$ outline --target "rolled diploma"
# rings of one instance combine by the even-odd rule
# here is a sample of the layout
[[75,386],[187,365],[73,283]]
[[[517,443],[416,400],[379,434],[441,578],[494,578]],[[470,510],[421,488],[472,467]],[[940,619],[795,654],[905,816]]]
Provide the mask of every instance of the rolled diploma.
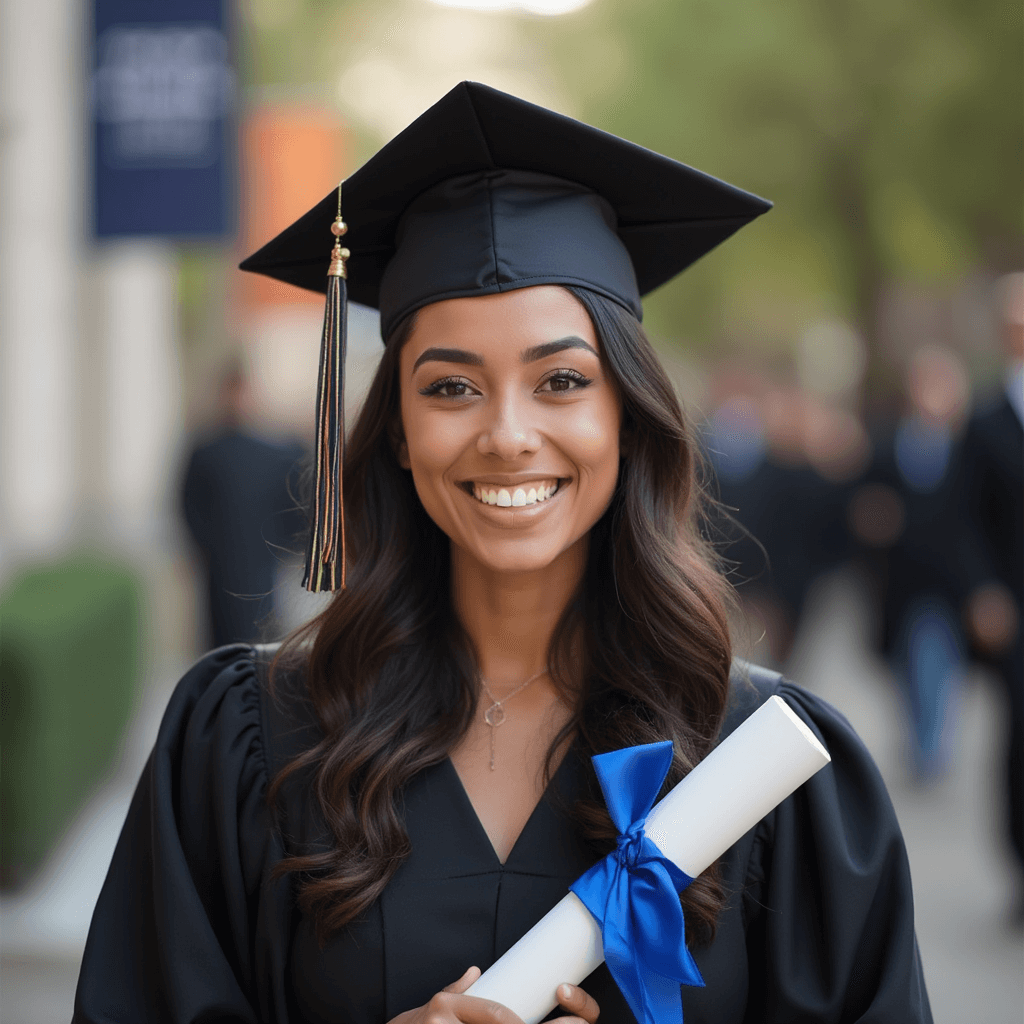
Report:
[[[646,835],[685,873],[696,878],[770,811],[831,760],[829,754],[807,726],[779,696],[772,696],[704,759],[650,811],[645,827]],[[601,928],[576,895],[570,892],[468,989],[467,994],[497,1001],[512,1009],[527,1024],[538,1024],[556,1005],[557,985],[581,982],[604,961]]]

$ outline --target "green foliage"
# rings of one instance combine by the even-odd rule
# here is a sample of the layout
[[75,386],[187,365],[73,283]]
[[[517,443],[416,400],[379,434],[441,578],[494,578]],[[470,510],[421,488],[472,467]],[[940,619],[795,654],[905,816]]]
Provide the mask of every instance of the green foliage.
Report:
[[240,68],[243,81],[250,86],[281,86],[304,87],[329,82],[333,76],[333,41],[339,38],[338,30],[341,18],[348,5],[340,0],[250,0],[240,59]]
[[[518,27],[544,54],[575,115],[772,199],[777,207],[647,301],[648,323],[657,335],[707,345],[727,339],[772,350],[784,346],[810,321],[831,313],[850,317],[872,338],[880,292],[892,280],[943,285],[976,268],[1000,271],[1023,259],[1021,183],[1024,178],[1024,56],[1021,7],[1017,0],[598,0],[574,14],[553,18],[521,17]],[[408,17],[411,0],[251,0],[243,54],[243,79],[252,86],[310,89],[332,99],[339,75],[356,52],[388,50],[391,30],[385,24]],[[356,157],[368,157],[380,141],[360,134],[355,140]]]
[[81,555],[29,570],[8,583],[0,599],[0,770],[0,886],[22,882],[61,834],[93,786],[111,766],[132,708],[140,659],[140,584],[129,569],[98,556]]
[[705,340],[753,331],[763,336],[797,330],[809,316],[834,311],[857,319],[871,336],[879,289],[892,278],[938,283],[1021,252],[1022,90],[1021,6],[1005,0],[978,4],[960,0],[784,0],[634,0],[628,4],[600,0],[573,17],[539,26],[569,93],[581,97],[581,117],[770,198],[777,208],[652,298],[648,312],[656,332]]

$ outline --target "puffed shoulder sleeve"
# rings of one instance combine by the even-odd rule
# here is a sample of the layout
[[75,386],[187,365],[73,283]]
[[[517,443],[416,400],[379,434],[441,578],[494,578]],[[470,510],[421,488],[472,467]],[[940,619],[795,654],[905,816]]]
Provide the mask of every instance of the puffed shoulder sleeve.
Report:
[[826,745],[833,760],[762,822],[763,841],[755,844],[748,879],[761,910],[747,936],[751,971],[750,1006],[764,1007],[763,1021],[813,1021],[819,1024],[932,1024],[915,934],[913,899],[908,858],[896,816],[878,769],[848,722],[832,707],[799,687],[783,681],[778,691]]
[[285,1020],[280,991],[285,937],[280,923],[283,883],[273,882],[269,873],[283,853],[266,804],[267,768],[261,724],[261,701],[252,648],[238,646],[219,649],[204,658],[180,681],[167,707],[154,748],[140,780],[95,910],[84,955],[75,1003],[74,1024],[237,1022]]

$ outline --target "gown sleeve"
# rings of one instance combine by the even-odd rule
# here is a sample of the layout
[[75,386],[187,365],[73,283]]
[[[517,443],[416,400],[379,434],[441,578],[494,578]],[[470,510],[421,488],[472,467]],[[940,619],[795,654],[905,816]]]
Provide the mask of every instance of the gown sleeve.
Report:
[[745,895],[758,909],[748,930],[751,1020],[767,1022],[805,1021],[826,1024],[931,1024],[932,1020],[915,934],[913,900],[908,858],[896,816],[877,767],[847,721],[829,705],[799,687],[783,681],[778,692],[823,741],[833,760],[763,821],[753,847]]
[[286,1019],[279,981],[284,929],[274,919],[274,901],[281,905],[280,885],[269,880],[269,872],[283,853],[265,803],[267,772],[262,733],[260,692],[251,647],[223,647],[205,657],[179,682],[164,715],[156,743],[140,779],[92,919],[77,990],[73,1024],[251,1022]]

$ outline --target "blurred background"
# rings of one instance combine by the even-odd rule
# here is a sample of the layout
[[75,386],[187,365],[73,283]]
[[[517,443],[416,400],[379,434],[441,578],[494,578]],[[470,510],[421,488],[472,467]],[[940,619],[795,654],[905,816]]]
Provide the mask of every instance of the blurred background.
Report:
[[[1024,352],[1024,143],[1022,9],[1014,0],[461,0],[6,0],[0,7],[0,806],[0,1016],[12,1024],[68,1020],[87,924],[134,786],[173,684],[196,655],[217,642],[279,636],[317,610],[298,586],[303,521],[295,500],[302,457],[310,443],[322,298],[235,271],[236,263],[292,221],[458,81],[476,79],[600,126],[774,200],[776,209],[646,301],[646,323],[705,442],[708,486],[722,501],[708,523],[738,589],[737,650],[821,693],[851,717],[883,769],[906,834],[914,873],[919,935],[936,1021],[1019,1022],[1024,1005],[1021,848],[1021,359]],[[351,309],[348,407],[356,405],[381,351],[375,313]]]

